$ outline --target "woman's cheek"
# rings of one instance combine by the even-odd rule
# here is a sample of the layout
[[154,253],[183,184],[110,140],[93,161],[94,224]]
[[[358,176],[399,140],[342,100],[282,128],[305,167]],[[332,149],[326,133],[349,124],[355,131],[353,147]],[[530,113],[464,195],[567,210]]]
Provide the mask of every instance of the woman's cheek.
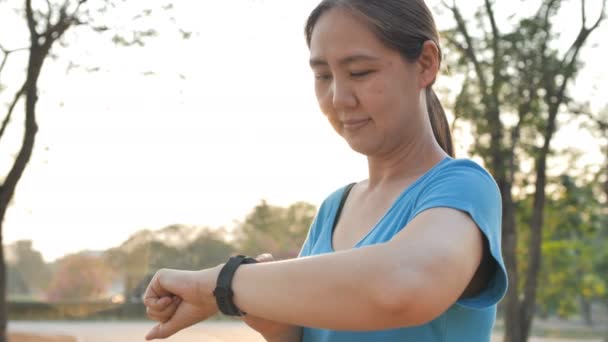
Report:
[[329,96],[327,92],[327,90],[320,86],[316,86],[315,89],[315,93],[319,107],[323,114],[327,116],[329,116],[329,114],[331,110],[330,106],[330,102],[328,102]]

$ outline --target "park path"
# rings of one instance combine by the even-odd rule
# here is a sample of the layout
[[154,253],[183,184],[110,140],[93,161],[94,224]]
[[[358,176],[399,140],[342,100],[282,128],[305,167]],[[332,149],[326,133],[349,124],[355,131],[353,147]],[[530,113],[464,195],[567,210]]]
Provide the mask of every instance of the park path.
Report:
[[[27,332],[41,334],[60,334],[74,336],[80,342],[143,342],[145,334],[153,326],[153,322],[135,321],[120,322],[116,321],[90,322],[50,321],[16,321],[9,323],[9,331],[18,332]],[[264,342],[263,338],[244,324],[240,322],[203,322],[180,332],[164,341],[170,342]],[[567,339],[541,338],[535,337],[530,339],[530,342],[601,342],[601,339],[587,339],[583,340]],[[496,335],[491,342],[499,342],[503,340],[500,335]]]
[[[9,323],[9,331],[20,332],[26,332],[42,334],[58,334],[74,336],[80,342],[130,342],[145,341],[144,336],[152,327],[154,323],[142,322],[53,322],[20,321]],[[262,337],[242,323],[236,322],[205,322],[186,329],[165,340],[169,342],[226,342],[231,341],[254,342],[264,342]]]

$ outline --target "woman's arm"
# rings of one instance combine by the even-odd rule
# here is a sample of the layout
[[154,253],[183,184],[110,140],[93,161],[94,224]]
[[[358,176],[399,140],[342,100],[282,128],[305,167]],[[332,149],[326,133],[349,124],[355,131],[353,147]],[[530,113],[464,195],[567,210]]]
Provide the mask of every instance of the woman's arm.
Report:
[[[247,325],[255,330],[263,336],[267,342],[300,342],[302,330],[300,327],[273,321],[254,316],[252,314],[242,315],[242,319]],[[259,263],[275,261],[273,256],[268,253],[259,255],[255,258]]]
[[[241,266],[237,271],[233,280],[234,299],[238,308],[255,316],[294,325],[343,330],[374,330],[422,324],[437,317],[458,299],[473,277],[482,257],[483,235],[468,215],[460,211],[446,208],[434,208],[421,213],[388,243],[317,256],[267,263]],[[207,280],[205,292],[212,291],[212,285]]]
[[[442,313],[459,298],[473,277],[482,257],[483,235],[469,216],[457,210],[445,208],[434,208],[422,212],[389,242],[357,249],[284,261],[243,265],[236,272],[232,282],[235,303],[242,310],[253,316],[272,321],[290,324],[296,327],[306,326],[339,330],[375,330],[417,325],[430,321]],[[149,339],[164,338],[199,321],[204,320],[218,311],[213,293],[221,266],[199,271],[160,270],[153,278],[145,294],[149,317],[160,321],[145,338]],[[176,295],[181,301],[173,311],[164,313],[153,305],[163,297]],[[295,328],[289,332],[299,333],[299,329]]]

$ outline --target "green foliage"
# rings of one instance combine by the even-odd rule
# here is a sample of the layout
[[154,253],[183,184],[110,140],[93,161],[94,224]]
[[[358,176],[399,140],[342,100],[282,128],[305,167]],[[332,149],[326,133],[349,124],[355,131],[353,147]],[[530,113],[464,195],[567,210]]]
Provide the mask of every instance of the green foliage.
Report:
[[[179,225],[172,225],[155,231],[143,230],[137,232],[119,246],[100,252],[82,252],[66,256],[49,265],[44,263],[39,252],[33,250],[30,241],[22,241],[9,246],[13,257],[9,269],[9,288],[14,298],[31,298],[31,289],[43,283],[47,299],[54,303],[65,302],[102,301],[118,298],[116,291],[122,291],[127,305],[139,301],[152,274],[160,268],[171,268],[197,270],[216,266],[238,252],[251,255],[270,252],[278,259],[296,257],[314,217],[316,210],[312,204],[298,202],[286,208],[268,205],[263,200],[233,232],[235,239],[228,241],[229,236],[225,230]],[[66,305],[59,313],[48,307],[33,308],[35,315],[47,315],[51,318],[74,316],[85,317],[89,315],[80,305]],[[125,314],[121,309],[115,309],[118,316]],[[22,310],[30,310],[25,305]]]
[[74,254],[59,259],[56,263],[56,269],[47,293],[48,299],[52,301],[77,300],[87,300],[98,299],[104,295],[110,285],[113,271],[106,265],[100,257],[86,254]]
[[9,299],[17,297],[25,297],[31,295],[30,290],[27,284],[18,268],[10,264],[7,264],[6,272],[7,276],[7,296]]
[[[492,160],[499,157],[505,158],[515,152],[518,160],[535,159],[543,142],[544,132],[547,128],[548,116],[554,104],[568,105],[573,102],[566,92],[561,100],[559,92],[562,83],[576,76],[582,65],[575,57],[574,63],[568,63],[570,55],[559,49],[559,45],[553,43],[559,36],[552,20],[561,5],[561,1],[544,1],[536,14],[530,17],[511,18],[512,30],[499,32],[498,38],[492,35],[486,8],[480,4],[472,18],[465,18],[460,15],[464,25],[475,20],[483,30],[467,31],[472,50],[467,50],[467,42],[459,27],[441,32],[447,41],[447,60],[452,71],[464,77],[462,87],[456,95],[454,110],[457,117],[471,123],[476,138],[470,148],[470,154],[481,157],[489,168],[493,167]],[[521,176],[526,171],[519,168],[515,170]],[[506,170],[491,170],[495,175]],[[492,150],[492,144],[498,146],[500,150]],[[492,112],[498,114],[498,121],[494,119]],[[502,125],[499,132],[496,125]]]
[[[585,183],[577,184],[571,177],[562,176],[555,182],[559,182],[559,188],[553,193],[554,197],[547,201],[542,247],[543,261],[539,280],[538,299],[537,306],[543,316],[554,314],[566,318],[580,312],[580,300],[590,302],[607,296],[608,278],[604,263],[608,242],[606,238],[607,221],[602,204],[597,201],[594,190],[598,183]],[[518,250],[519,264],[526,270],[527,250]],[[520,245],[527,245],[527,236],[526,231],[522,230]],[[520,215],[520,220],[527,220],[524,208],[530,207],[523,206]]]
[[277,259],[292,258],[297,256],[300,248],[304,241],[308,230],[313,221],[316,209],[313,205],[302,202],[295,203],[287,208],[269,205],[266,201],[262,201],[247,217],[236,229],[236,243],[240,252],[250,255],[256,256],[262,253],[271,253]]
[[[587,39],[605,18],[605,0],[593,3],[602,7],[591,16],[583,0],[581,12],[576,15],[585,22],[577,22],[578,36],[568,42],[560,39],[557,15],[565,1],[557,0],[542,0],[535,14],[523,17],[519,12],[508,18],[504,17],[494,1],[478,1],[476,13],[461,13],[456,2],[441,2],[452,13],[456,26],[442,33],[447,41],[447,60],[452,71],[463,78],[463,86],[456,96],[454,104],[455,117],[470,125],[474,137],[469,154],[481,158],[496,179],[503,197],[503,253],[512,281],[505,303],[505,341],[525,341],[529,335],[533,313],[556,314],[566,317],[579,311],[579,303],[588,308],[590,301],[606,296],[606,268],[598,255],[605,255],[606,241],[606,202],[598,203],[598,181],[589,182],[589,169],[578,174],[567,169],[565,178],[551,179],[546,172],[560,152],[552,148],[551,143],[570,108],[585,108],[584,99],[574,100],[570,94],[571,87],[583,65],[580,53],[587,43]],[[587,115],[594,121],[596,115],[590,111]],[[599,179],[606,179],[605,170]]]
[[183,249],[181,261],[181,267],[185,269],[195,269],[193,270],[208,268],[216,266],[226,261],[230,255],[234,254],[235,250],[233,246],[224,240],[224,238],[220,233],[207,230]]
[[9,296],[24,295],[35,297],[40,297],[49,284],[51,275],[51,270],[45,263],[40,253],[32,248],[32,242],[28,240],[21,240],[7,246],[7,252],[12,256],[8,263],[7,271],[8,285],[7,292]]
[[105,262],[115,270],[118,279],[122,279],[124,294],[128,297],[133,296],[133,291],[140,292],[145,289],[141,283],[148,276],[161,268],[198,269],[214,266],[227,259],[233,250],[232,246],[226,242],[220,232],[180,225],[172,225],[157,231],[142,230],[133,235],[126,241],[121,246],[107,250],[104,254]]

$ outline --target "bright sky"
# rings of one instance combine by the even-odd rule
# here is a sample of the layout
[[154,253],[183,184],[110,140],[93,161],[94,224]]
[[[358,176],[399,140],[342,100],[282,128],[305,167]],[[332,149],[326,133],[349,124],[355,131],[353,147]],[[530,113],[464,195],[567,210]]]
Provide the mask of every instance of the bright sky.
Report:
[[[305,19],[318,0],[240,0],[180,2],[173,11],[178,26],[195,32],[190,40],[180,40],[174,26],[159,22],[160,36],[149,40],[145,48],[124,48],[113,45],[106,36],[82,33],[70,36],[71,47],[58,51],[62,58],[43,70],[38,114],[40,129],[33,157],[22,179],[4,224],[4,243],[30,238],[48,261],[67,253],[85,249],[103,249],[118,245],[137,230],[145,228],[157,229],[173,223],[216,226],[229,226],[241,219],[263,198],[276,205],[288,205],[301,199],[318,205],[330,192],[343,185],[367,177],[366,161],[336,136],[317,108],[302,30]],[[584,75],[580,93],[592,97],[597,105],[605,105],[607,72],[600,58],[587,59],[590,71]],[[74,68],[67,74],[65,64],[69,60],[91,67],[101,67],[97,73]],[[0,142],[1,164],[8,165],[11,139]],[[2,75],[2,82],[12,79],[21,80],[18,66],[13,66],[13,74]],[[23,42],[5,43],[0,33],[0,43],[10,48],[20,47]],[[22,30],[22,21],[4,21],[15,29]],[[593,54],[606,56],[605,45],[594,50]],[[605,26],[595,36],[595,42],[608,33]],[[594,141],[578,138],[583,149]],[[13,121],[20,127],[22,115],[20,110]],[[2,93],[0,99],[8,103],[8,93]]]

